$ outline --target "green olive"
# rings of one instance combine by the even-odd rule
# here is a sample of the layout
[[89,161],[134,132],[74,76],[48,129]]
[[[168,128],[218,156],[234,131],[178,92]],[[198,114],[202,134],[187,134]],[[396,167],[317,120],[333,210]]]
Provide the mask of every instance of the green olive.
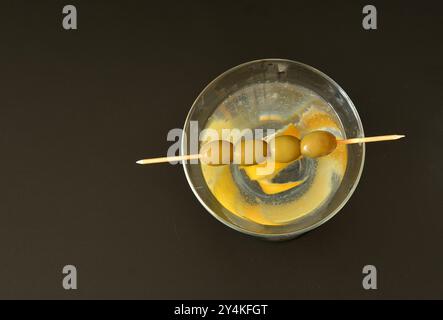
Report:
[[238,143],[237,143],[234,149],[234,163],[237,164],[245,165],[245,166],[258,164],[263,162],[266,160],[268,153],[268,144],[263,140],[255,139],[251,139],[247,140],[243,139]]
[[287,135],[282,135],[274,138],[270,143],[270,151],[274,161],[282,163],[288,163],[293,161],[299,158],[301,154],[300,147],[300,140],[293,136]]
[[326,131],[314,131],[306,135],[305,135],[301,141],[301,153],[305,156],[309,157],[314,158],[325,156],[329,154],[334,151],[337,145],[336,139],[334,135]]
[[214,166],[223,165],[229,164],[233,162],[234,148],[233,144],[228,141],[224,140],[214,140],[203,145],[200,150],[201,157],[201,161],[205,164]]

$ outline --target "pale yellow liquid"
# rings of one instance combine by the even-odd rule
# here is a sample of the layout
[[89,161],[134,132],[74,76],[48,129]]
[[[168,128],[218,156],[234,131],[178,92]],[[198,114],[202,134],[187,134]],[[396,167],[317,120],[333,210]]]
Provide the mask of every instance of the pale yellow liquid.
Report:
[[[347,145],[339,145],[336,150],[327,156],[319,158],[310,163],[315,170],[308,176],[283,182],[278,181],[279,175],[283,174],[290,166],[299,165],[293,162],[288,164],[276,163],[274,172],[261,176],[256,169],[267,164],[239,168],[249,182],[257,185],[262,196],[255,195],[251,190],[247,190],[234,179],[233,170],[234,165],[218,166],[209,166],[201,163],[203,175],[210,190],[219,202],[227,209],[238,217],[264,225],[282,225],[290,223],[303,216],[314,213],[332,197],[339,185],[346,170],[347,160]],[[276,95],[264,97],[260,100],[255,97],[257,105],[250,105],[251,101],[241,102],[244,97],[256,92],[254,88],[247,88],[222,103],[208,120],[205,128],[216,129],[222,137],[222,129],[229,129],[233,128],[244,129],[253,123],[255,127],[262,122],[264,127],[272,122],[273,126],[278,128],[277,135],[285,134],[294,136],[300,139],[306,134],[315,130],[327,130],[335,134],[337,138],[344,138],[341,124],[332,107],[313,92],[293,85],[286,85],[276,84]],[[300,193],[292,199],[283,201],[282,195],[295,191],[299,187]],[[266,107],[273,98],[276,104],[282,104],[282,108],[276,107],[273,112],[267,112]],[[287,100],[296,98],[293,107]],[[244,107],[244,111],[239,107]]]

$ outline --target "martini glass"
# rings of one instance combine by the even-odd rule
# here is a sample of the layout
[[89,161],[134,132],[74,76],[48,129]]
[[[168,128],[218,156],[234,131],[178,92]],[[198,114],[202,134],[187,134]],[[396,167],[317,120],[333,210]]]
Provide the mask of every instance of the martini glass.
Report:
[[[288,88],[294,87],[303,88],[318,95],[334,112],[341,126],[341,134],[343,138],[364,137],[363,127],[355,106],[342,88],[328,76],[316,69],[300,62],[280,59],[264,59],[244,63],[225,72],[207,85],[197,98],[191,108],[184,124],[182,152],[186,152],[185,145],[189,145],[190,127],[191,121],[198,121],[199,130],[203,130],[211,117],[220,114],[219,109],[220,105],[227,105],[228,112],[232,115],[246,119],[245,127],[279,129],[288,123],[289,111],[302,102],[297,94],[288,94]],[[200,165],[187,162],[183,162],[185,174],[189,184],[196,197],[207,211],[218,220],[227,226],[237,231],[269,240],[280,240],[291,239],[323,224],[337,214],[350,198],[358,183],[363,169],[365,153],[365,144],[347,145],[347,158],[346,169],[334,193],[315,210],[287,223],[275,225],[264,224],[245,219],[226,208],[213,194],[207,184]],[[270,199],[277,203],[291,196],[291,191]],[[233,97],[241,96],[244,101],[237,99],[235,104],[229,104]],[[234,179],[236,174],[233,169]]]

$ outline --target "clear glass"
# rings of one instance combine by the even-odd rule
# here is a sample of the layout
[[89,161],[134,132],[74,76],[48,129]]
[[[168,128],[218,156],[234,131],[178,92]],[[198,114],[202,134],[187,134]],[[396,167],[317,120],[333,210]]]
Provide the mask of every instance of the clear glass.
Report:
[[[211,82],[198,96],[190,110],[184,126],[183,141],[184,145],[189,137],[190,121],[199,121],[199,130],[203,130],[208,119],[222,102],[243,88],[253,85],[259,90],[259,94],[262,99],[261,104],[273,109],[276,90],[275,82],[279,83],[300,86],[311,90],[321,97],[333,108],[341,123],[345,137],[363,137],[364,133],[361,121],[354,105],[342,88],[330,78],[321,72],[307,65],[294,61],[278,59],[263,59],[242,64],[227,71]],[[201,166],[197,164],[183,163],[184,171],[190,186],[196,196],[209,213],[226,225],[238,231],[251,235],[271,240],[283,240],[293,238],[322,224],[334,216],[345,204],[349,199],[356,187],[360,178],[364,163],[365,148],[364,144],[348,145],[348,157],[346,171],[338,188],[332,198],[313,214],[301,217],[288,224],[272,226],[260,224],[240,218],[222,206],[209,189],[203,176]],[[254,113],[250,114],[252,129],[256,124],[254,120]],[[270,110],[285,114],[280,103],[279,110]],[[289,97],[285,104],[297,103]],[[251,113],[251,109],[244,112]],[[257,89],[253,92],[257,94]]]

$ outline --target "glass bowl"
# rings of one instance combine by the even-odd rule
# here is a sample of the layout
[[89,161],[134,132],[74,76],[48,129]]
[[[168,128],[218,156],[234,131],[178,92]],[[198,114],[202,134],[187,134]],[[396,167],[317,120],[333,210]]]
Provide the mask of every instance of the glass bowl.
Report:
[[[189,139],[191,128],[190,121],[198,121],[198,131],[203,130],[208,119],[222,102],[246,86],[260,84],[260,89],[264,99],[272,96],[272,91],[276,82],[294,84],[311,90],[324,99],[335,111],[340,120],[343,127],[345,138],[364,137],[363,127],[355,106],[342,88],[328,76],[316,69],[300,62],[281,59],[264,59],[244,63],[225,72],[209,83],[196,99],[190,110],[185,122],[182,139],[182,155],[187,152],[186,147],[189,143]],[[309,214],[299,218],[288,224],[280,225],[264,225],[242,218],[226,209],[213,195],[206,183],[200,165],[183,162],[184,171],[189,184],[196,197],[211,215],[230,228],[246,234],[270,240],[283,240],[293,238],[317,227],[329,220],[346,204],[356,187],[363,169],[365,153],[365,144],[353,144],[348,146],[348,157],[346,170],[338,189],[328,202],[313,214]]]

